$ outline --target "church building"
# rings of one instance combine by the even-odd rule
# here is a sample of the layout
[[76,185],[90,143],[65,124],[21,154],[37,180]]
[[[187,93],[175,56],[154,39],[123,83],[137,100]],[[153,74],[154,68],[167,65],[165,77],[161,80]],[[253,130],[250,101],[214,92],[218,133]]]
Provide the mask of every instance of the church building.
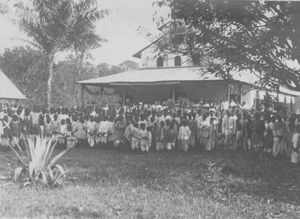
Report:
[[140,59],[140,69],[128,71],[112,75],[81,81],[77,83],[81,85],[83,93],[85,88],[90,86],[99,87],[102,91],[107,88],[113,88],[116,94],[119,94],[124,104],[127,99],[135,103],[139,102],[148,103],[152,103],[156,101],[165,101],[169,99],[174,101],[180,97],[186,98],[193,102],[206,101],[214,102],[223,101],[233,101],[246,104],[252,107],[257,99],[263,99],[266,92],[278,97],[280,102],[286,103],[288,107],[292,110],[295,101],[296,93],[282,87],[279,92],[272,91],[256,86],[257,77],[249,72],[231,72],[232,80],[225,80],[208,71],[208,61],[203,57],[195,59],[180,54],[170,53],[165,53],[157,49],[158,40],[134,54],[133,57]]

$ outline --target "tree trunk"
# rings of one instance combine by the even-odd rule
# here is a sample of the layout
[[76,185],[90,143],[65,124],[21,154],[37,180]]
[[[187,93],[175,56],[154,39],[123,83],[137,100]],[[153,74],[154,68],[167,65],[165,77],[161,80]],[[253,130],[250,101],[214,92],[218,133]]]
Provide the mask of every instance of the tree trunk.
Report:
[[51,99],[52,87],[53,71],[54,56],[54,52],[51,52],[47,54],[46,65],[46,71],[48,74],[47,91],[47,106],[49,110],[51,106]]
[[[84,61],[85,54],[85,50],[81,50],[83,51],[80,51],[79,60],[78,67],[77,65],[78,75],[78,80],[81,80],[82,73]],[[76,93],[76,103],[78,103],[77,100],[79,100],[80,105],[81,103],[81,94],[82,96],[81,92],[84,91],[77,86]]]

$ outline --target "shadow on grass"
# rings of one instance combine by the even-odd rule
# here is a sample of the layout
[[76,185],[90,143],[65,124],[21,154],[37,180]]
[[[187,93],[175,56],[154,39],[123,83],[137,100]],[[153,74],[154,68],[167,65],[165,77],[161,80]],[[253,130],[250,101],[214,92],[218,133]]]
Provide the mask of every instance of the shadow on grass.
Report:
[[[165,152],[157,153],[153,152],[146,154],[134,152],[122,152],[106,150],[77,148],[71,151],[62,162],[71,168],[71,175],[77,177],[79,182],[83,183],[94,184],[99,182],[106,183],[112,183],[129,182],[134,186],[145,186],[151,190],[160,191],[169,191],[180,194],[186,194],[192,196],[203,195],[214,198],[222,197],[229,198],[233,195],[244,194],[257,197],[266,201],[270,199],[282,202],[300,204],[300,168],[292,168],[288,161],[276,160],[268,158],[260,159],[254,155],[223,151],[214,153],[190,152],[185,154],[177,152]],[[215,177],[216,173],[212,173],[207,169],[210,162],[220,167],[222,171],[217,173],[217,179],[210,179]],[[221,194],[219,196],[213,193]]]
[[242,179],[242,182],[230,183],[228,185],[232,192],[237,193],[245,193],[249,195],[253,195],[258,196],[267,200],[270,199],[277,201],[288,203],[293,203],[300,204],[300,167],[294,167],[286,160],[280,160],[268,157],[268,158],[261,159],[256,156],[248,156],[236,154],[230,162],[223,169],[222,174],[228,176],[233,176]]

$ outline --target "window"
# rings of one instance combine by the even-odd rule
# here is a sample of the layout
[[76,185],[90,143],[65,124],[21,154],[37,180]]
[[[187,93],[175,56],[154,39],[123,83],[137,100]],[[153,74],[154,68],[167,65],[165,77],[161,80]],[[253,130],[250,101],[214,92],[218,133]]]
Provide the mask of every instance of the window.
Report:
[[157,60],[157,67],[163,67],[164,63],[164,59],[162,57],[158,57]]
[[181,57],[180,56],[176,56],[175,59],[175,66],[181,66]]

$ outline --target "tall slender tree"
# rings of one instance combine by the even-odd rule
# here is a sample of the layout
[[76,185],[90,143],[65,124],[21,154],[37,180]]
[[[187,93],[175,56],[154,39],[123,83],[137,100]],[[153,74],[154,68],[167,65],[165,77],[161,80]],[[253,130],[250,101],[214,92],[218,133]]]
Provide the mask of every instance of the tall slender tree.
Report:
[[45,69],[46,75],[48,79],[47,88],[47,106],[50,107],[51,105],[52,81],[53,77],[53,67],[55,54],[61,51],[71,50],[74,51],[81,51],[88,48],[94,48],[101,45],[103,39],[95,33],[95,22],[99,19],[109,14],[107,10],[99,10],[97,7],[97,0],[34,0],[26,4],[21,0],[16,6],[19,18],[18,22],[22,31],[33,40],[33,44],[42,50],[46,58]]

